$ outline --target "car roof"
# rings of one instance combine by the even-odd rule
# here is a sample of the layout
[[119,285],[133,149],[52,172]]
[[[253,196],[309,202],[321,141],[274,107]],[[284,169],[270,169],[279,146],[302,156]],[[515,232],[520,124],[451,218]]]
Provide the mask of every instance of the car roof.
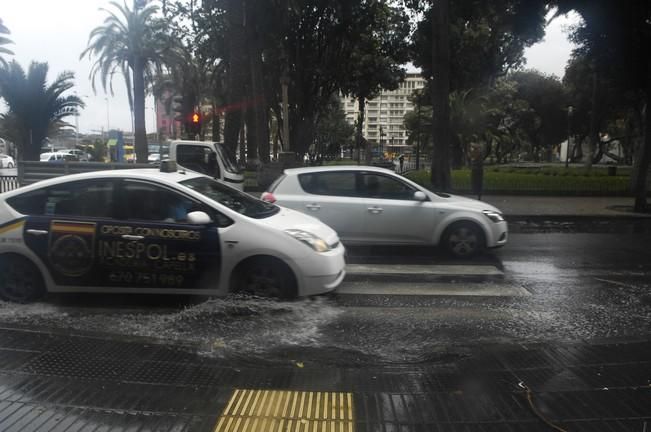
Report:
[[284,173],[288,175],[295,175],[302,174],[319,172],[340,171],[361,171],[385,173],[394,173],[394,171],[384,168],[372,166],[356,165],[334,165],[332,166],[324,166],[306,167],[285,169]]
[[61,176],[50,179],[44,180],[7,192],[1,195],[8,197],[44,187],[79,180],[87,180],[103,178],[132,178],[144,180],[157,180],[163,183],[178,183],[182,181],[198,177],[210,177],[192,171],[180,170],[173,172],[162,172],[157,168],[138,168],[136,169],[106,170]]

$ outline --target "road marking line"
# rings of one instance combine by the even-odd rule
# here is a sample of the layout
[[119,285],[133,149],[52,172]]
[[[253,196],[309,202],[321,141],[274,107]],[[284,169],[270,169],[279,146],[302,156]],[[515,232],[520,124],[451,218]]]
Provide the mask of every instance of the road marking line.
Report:
[[[267,390],[248,390],[236,389],[232,393],[228,403],[215,425],[214,432],[245,432],[251,430],[256,430],[257,425],[261,424],[262,430],[278,431],[328,431],[333,432],[346,430],[350,432],[354,432],[353,407],[353,400],[352,393],[332,392],[310,392]],[[295,405],[300,399],[300,404],[297,411]],[[257,398],[262,392],[263,398]],[[303,407],[304,401],[308,404]],[[291,400],[291,409],[289,407]]]
[[377,284],[361,281],[356,282],[344,282],[336,289],[335,293],[342,295],[394,295],[417,296],[484,296],[491,297],[514,296],[529,296],[532,294],[523,287],[512,285],[484,283],[418,283],[396,282]]
[[349,275],[371,275],[375,276],[384,275],[421,275],[444,276],[502,276],[505,274],[496,267],[491,265],[413,265],[391,264],[348,264],[345,272]]

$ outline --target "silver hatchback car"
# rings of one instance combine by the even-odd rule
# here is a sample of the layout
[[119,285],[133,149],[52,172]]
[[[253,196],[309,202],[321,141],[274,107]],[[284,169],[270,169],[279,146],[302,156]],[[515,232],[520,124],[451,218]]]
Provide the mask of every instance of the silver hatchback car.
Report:
[[387,169],[364,166],[331,166],[288,169],[275,181],[263,195],[262,199],[315,216],[335,230],[346,245],[439,245],[458,258],[470,257],[488,248],[501,247],[507,243],[508,228],[500,210],[481,201],[443,193],[434,193],[407,179]]

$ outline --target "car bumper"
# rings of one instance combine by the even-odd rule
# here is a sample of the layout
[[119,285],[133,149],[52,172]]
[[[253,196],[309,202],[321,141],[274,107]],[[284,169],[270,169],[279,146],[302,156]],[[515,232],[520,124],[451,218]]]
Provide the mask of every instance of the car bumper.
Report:
[[491,239],[487,242],[487,247],[492,248],[496,248],[504,246],[508,241],[508,227],[507,222],[503,221],[503,222],[494,223],[491,227]]
[[312,257],[300,260],[296,262],[301,271],[302,276],[299,279],[298,296],[308,296],[326,293],[334,290],[340,285],[345,276],[345,258],[344,260],[345,249],[341,243],[334,249],[324,253],[315,253],[316,257]]

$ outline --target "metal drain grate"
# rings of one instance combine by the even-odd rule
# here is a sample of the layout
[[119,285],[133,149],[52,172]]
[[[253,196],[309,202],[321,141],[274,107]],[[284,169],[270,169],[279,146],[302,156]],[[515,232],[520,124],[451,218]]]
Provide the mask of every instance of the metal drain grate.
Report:
[[353,411],[353,400],[352,393],[330,392],[311,392],[267,390],[245,390],[235,389],[224,411],[218,420],[214,432],[319,432],[323,431],[332,432],[353,432],[354,428]]

